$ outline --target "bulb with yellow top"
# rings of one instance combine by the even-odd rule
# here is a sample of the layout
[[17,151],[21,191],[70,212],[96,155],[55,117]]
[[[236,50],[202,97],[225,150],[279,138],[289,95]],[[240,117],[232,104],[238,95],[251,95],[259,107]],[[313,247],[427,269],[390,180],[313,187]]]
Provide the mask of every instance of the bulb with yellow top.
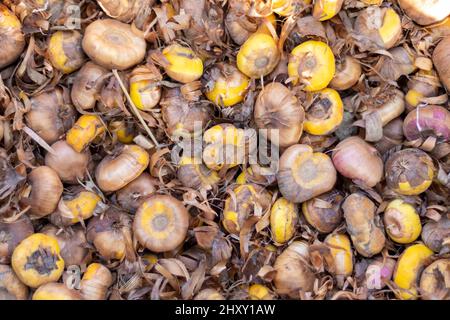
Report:
[[360,12],[355,21],[354,28],[356,34],[363,37],[367,40],[362,43],[362,47],[368,45],[364,42],[370,41],[375,48],[388,49],[393,48],[401,38],[402,34],[402,28],[400,16],[396,12],[394,9],[390,8],[375,6],[371,6]]
[[195,189],[205,188],[207,190],[211,189],[211,187],[216,185],[220,180],[218,173],[208,168],[202,163],[202,158],[183,156],[180,160],[178,166],[177,176],[180,181],[184,186],[189,187]]
[[336,90],[327,88],[318,92],[317,95],[318,99],[315,99],[314,103],[308,108],[307,108],[305,113],[304,130],[310,134],[315,135],[326,135],[335,131],[343,121],[343,114],[344,110],[342,101],[339,94]]
[[393,279],[398,288],[396,295],[399,299],[406,300],[414,300],[418,298],[417,288],[421,273],[424,267],[433,255],[433,251],[421,243],[418,243],[407,247],[398,259],[395,269]]
[[86,148],[96,137],[105,132],[105,129],[100,117],[96,115],[85,114],[81,116],[76,122],[72,128],[67,132],[66,137],[66,141],[75,151],[80,152]]
[[168,195],[156,195],[147,199],[141,204],[136,213],[133,225],[133,231],[139,243],[146,248],[154,252],[165,252],[173,250],[183,243],[186,237],[189,225],[189,213],[185,206],[178,200],[172,196]]
[[415,208],[410,204],[401,199],[397,199],[390,202],[387,207],[384,214],[384,223],[387,233],[392,240],[398,243],[404,244],[411,243],[419,237],[422,229],[420,217]]
[[58,226],[69,226],[88,219],[92,217],[94,214],[100,207],[101,198],[95,193],[87,190],[83,190],[73,195],[67,196],[62,198],[59,203],[56,211],[50,215],[50,221],[54,224]]
[[326,43],[320,41],[310,40],[299,45],[292,50],[289,60],[288,67],[288,74],[294,84],[303,84],[305,91],[317,91],[326,88],[333,78],[335,74],[335,59],[332,50]]
[[279,198],[272,206],[271,210],[270,219],[270,225],[272,233],[272,237],[275,242],[281,244],[288,242],[295,234],[296,226],[298,219],[298,209],[295,203],[289,201],[284,198]]
[[169,77],[179,82],[183,83],[187,83],[192,82],[199,79],[203,74],[203,63],[201,59],[197,56],[193,50],[187,47],[177,44],[173,44],[166,47],[162,52],[167,62],[164,66],[165,71]]
[[48,45],[47,54],[52,65],[58,70],[59,70],[65,74],[71,73],[82,67],[86,59],[86,57],[81,47],[82,40],[82,36],[77,30],[69,30],[67,31],[57,31],[51,35]]
[[280,54],[277,42],[267,28],[260,29],[249,37],[242,45],[237,55],[237,67],[242,73],[251,78],[260,78],[267,75],[273,71],[277,65],[280,59]]
[[137,67],[131,72],[130,81],[130,95],[131,99],[137,108],[144,111],[148,111],[152,109],[157,106],[161,98],[161,87],[158,82],[162,80],[162,76],[156,66],[152,64]]
[[21,241],[19,245],[14,249],[11,261],[13,269],[17,276],[23,283],[32,288],[36,288],[47,283],[58,281],[64,270],[64,261],[60,254],[60,248],[57,240],[50,236],[40,233],[35,233]]
[[220,170],[225,167],[231,168],[243,163],[245,158],[245,147],[246,139],[245,130],[237,128],[231,124],[220,124],[212,127],[205,131],[203,137],[204,147],[202,157],[203,155],[203,161],[208,168],[212,170]]
[[329,249],[330,254],[331,258],[331,265],[328,266],[329,272],[333,273],[337,277],[339,282],[342,284],[346,277],[351,275],[353,271],[353,255],[351,243],[349,237],[345,234],[330,234],[325,238],[324,243]]
[[210,76],[206,85],[206,90],[205,94],[208,99],[216,105],[226,107],[232,106],[243,101],[249,85],[249,79],[235,67],[229,64],[220,63],[211,70],[209,74]]

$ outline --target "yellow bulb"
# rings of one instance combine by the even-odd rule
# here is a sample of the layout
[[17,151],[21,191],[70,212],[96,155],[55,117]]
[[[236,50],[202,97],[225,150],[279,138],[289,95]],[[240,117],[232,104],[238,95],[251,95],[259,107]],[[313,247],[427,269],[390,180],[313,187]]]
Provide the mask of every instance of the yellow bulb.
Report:
[[245,134],[243,129],[239,129],[232,125],[215,125],[206,131],[203,136],[203,140],[205,144],[203,151],[203,161],[208,168],[212,170],[221,170],[225,165],[231,168],[243,163],[243,160],[245,148]]
[[102,134],[105,130],[103,123],[100,117],[96,115],[86,115],[81,116],[76,122],[72,128],[67,132],[66,137],[66,141],[75,151],[80,152],[88,146],[98,135]]
[[92,192],[88,191],[81,191],[74,199],[64,201],[64,203],[70,211],[72,215],[71,219],[71,223],[74,224],[80,221],[88,219],[92,217],[101,199],[98,195]]
[[20,280],[29,287],[36,288],[46,283],[58,281],[64,270],[64,261],[60,255],[60,248],[57,240],[50,236],[40,233],[36,233],[31,235],[27,238],[21,241],[19,245],[14,249],[11,261],[14,271]]
[[241,47],[237,55],[237,66],[240,71],[251,78],[259,78],[267,75],[274,70],[280,59],[280,53],[278,49],[276,41],[274,40],[272,36],[261,32],[256,32],[249,37]]
[[47,53],[50,61],[55,68],[66,74],[72,73],[83,65],[85,58],[84,54],[81,48],[82,35],[76,31],[56,31],[50,38]]
[[249,85],[249,79],[243,74],[237,70],[229,70],[232,72],[229,74],[221,74],[218,78],[213,80],[212,88],[205,93],[206,97],[215,104],[220,106],[229,107],[243,101],[246,92]]
[[406,248],[402,254],[398,259],[394,274],[394,283],[398,286],[400,291],[396,294],[399,299],[408,300],[417,299],[417,283],[421,272],[428,259],[433,255],[433,252],[423,244],[416,244]]
[[294,48],[289,59],[288,68],[288,73],[294,84],[301,83],[305,85],[305,91],[317,91],[326,88],[333,78],[335,73],[335,59],[332,50],[325,42],[310,40],[301,44]]
[[328,247],[333,260],[333,265],[334,269],[333,274],[341,276],[350,276],[353,271],[353,256],[351,244],[348,236],[344,234],[331,234],[326,237],[324,242]]
[[422,227],[420,218],[414,207],[400,199],[397,199],[390,202],[385,211],[384,215],[384,219],[386,231],[391,239],[397,243],[406,244],[415,241],[421,233]]
[[322,21],[328,20],[332,18],[337,14],[338,14],[341,9],[343,2],[343,0],[316,0],[314,4],[313,13],[313,15],[317,20]]
[[306,118],[303,125],[306,132],[313,135],[326,135],[331,133],[342,123],[344,110],[342,101],[339,94],[336,90],[327,88],[319,92],[319,99],[310,107],[306,111]]
[[192,49],[182,46],[178,44],[172,44],[164,49],[162,53],[168,61],[168,65],[164,68],[167,74],[173,79],[180,82],[184,83],[188,83],[197,80],[202,76],[203,72],[203,63],[201,59],[197,57],[197,56]]
[[130,95],[131,99],[137,108],[141,110],[146,111],[150,110],[156,106],[159,102],[161,95],[161,87],[154,85],[154,81],[146,80],[142,80],[140,81],[135,81],[130,84]]
[[249,298],[252,300],[272,300],[272,295],[270,291],[266,286],[259,284],[254,284],[249,287],[248,292]]
[[279,198],[273,205],[271,209],[270,219],[270,223],[272,234],[274,241],[281,244],[285,243],[291,239],[294,235],[298,218],[298,213],[296,205],[292,202],[289,201],[284,198]]
[[388,8],[385,13],[382,26],[378,31],[383,43],[385,44],[389,44],[388,47],[391,47],[390,43],[395,43],[398,36],[398,32],[401,32],[402,28],[401,25],[401,21],[399,16],[392,8]]

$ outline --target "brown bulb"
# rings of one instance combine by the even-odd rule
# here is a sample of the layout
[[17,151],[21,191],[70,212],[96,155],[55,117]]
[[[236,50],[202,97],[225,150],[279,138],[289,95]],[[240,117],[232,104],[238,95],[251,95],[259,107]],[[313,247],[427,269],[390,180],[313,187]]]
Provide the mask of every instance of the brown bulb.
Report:
[[24,300],[28,299],[28,287],[21,282],[14,272],[12,268],[8,265],[0,265],[0,301],[5,300]]
[[90,61],[89,61],[77,72],[72,86],[71,93],[71,98],[74,105],[80,109],[85,110],[94,108],[102,88],[106,81],[108,70]]
[[92,255],[88,245],[84,229],[80,226],[70,227],[62,230],[55,226],[48,223],[40,232],[56,239],[60,248],[60,254],[64,261],[66,266],[88,264],[92,259]]
[[12,222],[0,222],[0,264],[6,264],[10,263],[11,255],[15,248],[21,241],[29,236],[34,233],[34,229],[32,224],[28,216],[24,215],[18,219]]
[[421,274],[420,283],[420,288],[421,298],[424,300],[450,300],[450,289],[447,283],[448,279],[450,276],[450,259],[440,259],[430,264],[430,265],[425,268]]
[[382,228],[380,228],[378,221],[378,217],[375,212],[376,208],[373,202],[367,197],[358,193],[354,193],[348,196],[342,205],[347,226],[347,230],[351,237],[354,246],[358,253],[365,257],[371,257],[381,252],[385,244],[385,236]]
[[330,83],[330,87],[337,90],[345,90],[349,89],[357,83],[361,75],[362,71],[361,65],[358,60],[350,56],[345,56],[343,60],[338,60],[336,64],[336,72],[333,79]]
[[105,157],[97,166],[95,174],[98,185],[102,191],[106,192],[119,190],[138,177],[147,167],[149,163],[149,155],[145,149],[137,145],[123,145],[116,150],[114,154]]
[[93,217],[89,222],[87,226],[87,238],[95,247],[101,257],[106,260],[122,260],[128,255],[131,244],[131,220],[128,215],[115,209],[109,209],[102,215]]
[[293,145],[299,141],[303,131],[303,123],[305,115],[302,105],[292,92],[285,86],[278,82],[274,82],[265,86],[258,96],[256,103],[255,102],[254,116],[256,124],[259,129],[268,129],[267,133],[263,131],[273,143],[277,143],[281,147],[287,147]]
[[247,16],[246,14],[250,8],[250,2],[246,1],[230,1],[230,6],[225,18],[225,25],[228,32],[231,38],[236,44],[241,45],[257,30],[258,24],[257,19]]
[[396,192],[403,195],[417,195],[427,190],[432,183],[434,178],[436,169],[434,165],[433,160],[428,154],[423,151],[418,149],[411,148],[409,149],[405,149],[392,154],[386,162],[385,174],[387,186]]
[[147,198],[156,192],[159,181],[155,178],[151,177],[149,173],[143,172],[140,176],[121,189],[116,192],[116,197],[117,201],[122,208],[130,212],[134,213],[141,204]]
[[56,142],[67,130],[71,128],[75,120],[75,111],[70,104],[70,97],[59,88],[53,90],[44,92],[37,95],[30,99],[31,103],[31,110],[25,114],[25,119],[29,127],[35,131],[39,136],[49,144]]
[[438,221],[431,221],[427,223],[423,226],[421,237],[426,246],[435,252],[440,253],[440,252],[445,253],[450,251],[450,245],[447,241],[450,237],[450,219],[444,216]]
[[280,167],[277,176],[280,193],[288,200],[296,203],[300,203],[306,201],[331,190],[335,185],[337,177],[337,173],[329,156],[324,153],[316,152],[308,145],[295,144],[285,150],[280,158]]
[[21,201],[26,205],[31,205],[29,212],[32,216],[39,217],[43,217],[52,213],[56,208],[63,191],[63,185],[56,171],[47,166],[41,166],[32,170],[28,177],[29,184],[31,185],[31,194],[26,198],[22,198]]
[[201,188],[205,188],[207,190],[211,189],[214,186],[220,181],[220,177],[218,175],[215,171],[209,169],[203,164],[201,159],[192,158],[188,157],[183,157],[180,159],[179,166],[177,172],[177,177],[184,186],[198,190]]
[[322,233],[330,233],[339,226],[342,221],[343,217],[341,208],[341,204],[344,199],[340,192],[334,189],[333,191],[323,194],[307,201],[302,204],[302,211],[309,224]]
[[195,122],[199,122],[201,129],[212,119],[212,113],[210,108],[206,104],[191,102],[185,99],[182,95],[181,90],[177,88],[175,89],[171,89],[164,91],[162,99],[160,103],[163,120],[166,124],[168,134],[172,135],[183,132],[186,133],[193,133],[194,131]]
[[89,165],[91,164],[91,155],[88,149],[80,153],[76,152],[65,140],[59,140],[51,146],[55,152],[55,154],[48,152],[45,157],[45,164],[49,167],[56,171],[62,181],[66,183],[77,184],[79,180],[83,181],[87,175]]
[[352,136],[340,142],[334,149],[332,156],[333,163],[338,172],[345,177],[351,179],[355,182],[366,186],[373,187],[379,182],[380,182],[383,176],[383,162],[375,148],[357,136]]
[[300,298],[300,291],[307,292],[311,292],[313,289],[314,283],[316,279],[309,262],[309,250],[308,245],[304,242],[298,241],[294,241],[278,256],[273,267],[276,271],[274,282],[277,293],[283,295],[287,295],[292,298]]
[[134,32],[130,25],[113,19],[99,19],[89,24],[86,28],[82,43],[83,48],[86,54],[96,63],[108,69],[112,69],[125,70],[139,63],[144,59],[146,51],[146,42],[142,35],[138,34],[138,32]]
[[407,46],[400,46],[390,49],[388,52],[391,54],[389,56],[385,55],[381,56],[377,63],[374,67],[376,74],[386,81],[387,80],[397,81],[401,76],[405,76],[412,73],[417,69],[414,63],[415,55],[414,51]]
[[133,230],[136,237],[140,244],[146,248],[154,252],[165,252],[173,250],[183,243],[186,237],[189,225],[189,212],[181,202],[175,198],[169,195],[155,195],[145,200],[137,210],[133,225]]

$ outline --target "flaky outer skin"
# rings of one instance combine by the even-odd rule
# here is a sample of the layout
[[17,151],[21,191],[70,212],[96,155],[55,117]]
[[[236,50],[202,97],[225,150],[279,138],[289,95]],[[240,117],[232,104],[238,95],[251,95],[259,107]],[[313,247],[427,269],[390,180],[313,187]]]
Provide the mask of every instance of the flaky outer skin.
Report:
[[358,193],[354,193],[347,197],[342,206],[344,212],[344,216],[347,224],[347,230],[351,237],[354,247],[359,253],[365,257],[370,257],[380,252],[384,248],[385,240],[385,235],[381,228],[377,227],[375,223],[375,206],[370,199]]

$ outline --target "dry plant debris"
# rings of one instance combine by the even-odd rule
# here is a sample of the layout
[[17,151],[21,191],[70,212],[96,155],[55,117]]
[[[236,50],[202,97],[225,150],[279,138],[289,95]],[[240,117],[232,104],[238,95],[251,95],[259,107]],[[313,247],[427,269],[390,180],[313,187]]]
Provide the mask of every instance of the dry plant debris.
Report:
[[450,300],[450,105],[450,0],[6,0],[1,1],[0,12],[0,299],[76,300],[193,299],[427,299]]

